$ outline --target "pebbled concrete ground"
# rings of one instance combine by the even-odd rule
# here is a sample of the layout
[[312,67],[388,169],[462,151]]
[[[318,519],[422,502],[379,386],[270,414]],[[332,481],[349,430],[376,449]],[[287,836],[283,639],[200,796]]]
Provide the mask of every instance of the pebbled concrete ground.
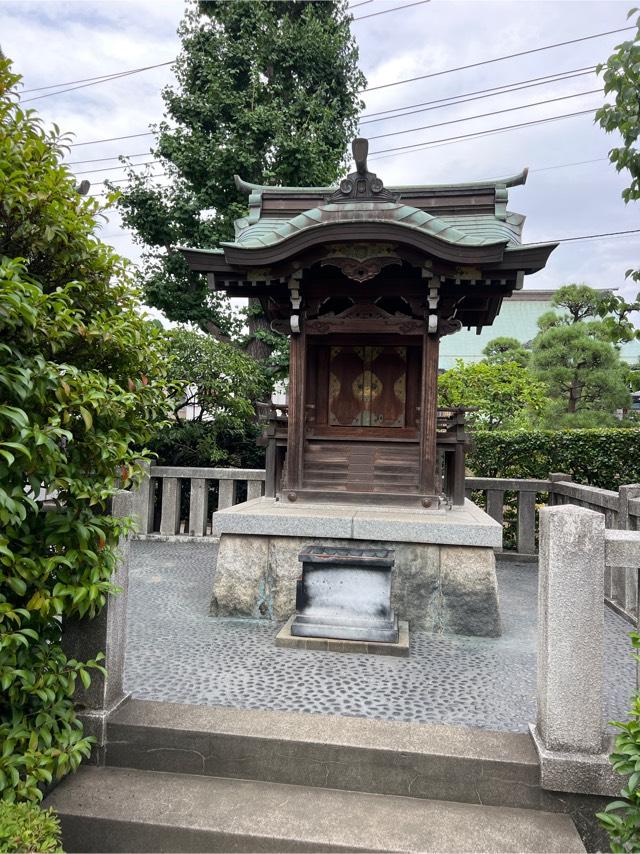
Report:
[[[504,635],[497,639],[412,633],[409,659],[276,648],[272,642],[281,624],[207,616],[215,564],[216,546],[210,542],[155,542],[146,540],[132,543],[125,687],[137,698],[197,704],[334,714],[391,720],[461,724],[494,730],[525,731],[535,718],[536,619],[537,575],[535,564],[500,561],[497,567]],[[631,627],[611,610],[605,608],[607,686],[604,712],[607,720],[623,717],[635,684],[635,664],[632,659],[627,634]]]

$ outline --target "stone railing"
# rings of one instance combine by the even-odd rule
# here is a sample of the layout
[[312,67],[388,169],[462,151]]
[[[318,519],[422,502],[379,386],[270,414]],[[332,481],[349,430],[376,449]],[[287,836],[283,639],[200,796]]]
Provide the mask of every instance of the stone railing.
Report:
[[[608,758],[612,746],[603,711],[604,645],[604,610],[602,606],[606,574],[615,569],[626,571],[637,581],[640,564],[640,532],[635,530],[606,528],[606,515],[599,506],[597,510],[569,505],[543,508],[540,512],[540,553],[538,607],[537,722],[531,728],[540,759],[542,787],[556,791],[609,795],[618,794],[623,779],[612,771]],[[611,496],[601,496],[608,503]]]
[[158,534],[169,536],[180,534],[200,537],[208,535],[212,512],[230,507],[239,502],[259,497],[264,493],[265,470],[259,469],[212,468],[149,466],[149,474],[135,494],[134,509],[140,534]]

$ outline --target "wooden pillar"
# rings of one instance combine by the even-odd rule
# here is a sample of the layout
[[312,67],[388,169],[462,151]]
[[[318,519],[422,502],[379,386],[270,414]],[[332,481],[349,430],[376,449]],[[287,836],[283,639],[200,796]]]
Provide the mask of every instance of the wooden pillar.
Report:
[[436,434],[437,412],[437,380],[438,372],[439,340],[436,335],[425,334],[423,340],[422,370],[421,407],[420,440],[420,458],[421,462],[420,477],[420,492],[427,495],[433,495],[437,494],[436,483]]
[[287,456],[287,486],[289,491],[294,491],[302,486],[303,455],[304,451],[304,420],[305,412],[304,389],[305,367],[306,337],[304,333],[290,335],[290,365],[288,399],[288,433]]

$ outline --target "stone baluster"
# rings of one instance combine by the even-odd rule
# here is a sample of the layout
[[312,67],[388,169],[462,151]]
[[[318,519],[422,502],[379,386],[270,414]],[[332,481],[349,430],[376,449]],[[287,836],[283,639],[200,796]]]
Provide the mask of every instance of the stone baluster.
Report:
[[517,552],[524,554],[536,554],[535,533],[536,510],[535,506],[536,493],[529,491],[520,491],[518,494],[518,521]]
[[176,477],[164,477],[162,480],[162,509],[161,516],[160,533],[164,535],[174,535],[179,532],[180,520],[180,502],[181,496],[180,479]]
[[218,501],[218,510],[226,509],[232,506],[236,503],[237,489],[237,480],[233,479],[221,479],[219,480]]
[[208,484],[206,478],[191,478],[190,483],[190,493],[189,516],[188,532],[190,536],[206,536],[207,526]]

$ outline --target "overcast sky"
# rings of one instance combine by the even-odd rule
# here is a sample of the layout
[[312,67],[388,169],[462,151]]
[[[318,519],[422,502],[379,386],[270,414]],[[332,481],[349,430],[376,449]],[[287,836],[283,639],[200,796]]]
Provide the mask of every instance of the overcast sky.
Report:
[[[513,174],[527,166],[531,169],[527,185],[510,190],[510,209],[527,215],[523,240],[530,242],[639,228],[640,203],[625,206],[620,196],[628,178],[617,174],[605,157],[614,140],[595,125],[591,114],[421,149],[375,155],[379,151],[596,108],[603,100],[597,75],[590,74],[388,120],[362,123],[361,134],[370,138],[370,166],[387,184],[457,182]],[[416,0],[351,0],[354,17],[403,6],[397,11],[353,21],[352,28],[359,46],[361,67],[372,87],[628,26],[626,15],[632,0],[597,2],[440,0],[414,5]],[[98,2],[0,2],[0,46],[23,76],[25,91],[172,60],[180,49],[176,29],[185,8],[181,0],[102,0]],[[163,116],[161,89],[174,78],[169,66],[52,96],[50,90],[24,92],[45,119],[74,134],[76,144],[143,132]],[[457,96],[553,74],[588,68],[607,58],[615,44],[631,36],[629,31],[365,93],[366,114]],[[638,289],[624,281],[624,270],[639,264],[640,234],[559,245],[545,270],[526,280],[528,288],[554,288],[568,282],[583,281],[595,287],[617,287],[630,298]],[[130,154],[139,163],[149,159],[150,135],[134,139],[72,147],[69,159],[80,178],[91,179],[93,193],[102,192],[101,180],[122,176],[115,159],[81,164],[77,162]],[[113,213],[103,230],[105,240],[135,261],[140,251]],[[475,119],[467,117],[524,105],[523,109]],[[372,137],[439,123],[448,124],[380,138]],[[536,102],[575,94],[580,96],[535,106]]]

